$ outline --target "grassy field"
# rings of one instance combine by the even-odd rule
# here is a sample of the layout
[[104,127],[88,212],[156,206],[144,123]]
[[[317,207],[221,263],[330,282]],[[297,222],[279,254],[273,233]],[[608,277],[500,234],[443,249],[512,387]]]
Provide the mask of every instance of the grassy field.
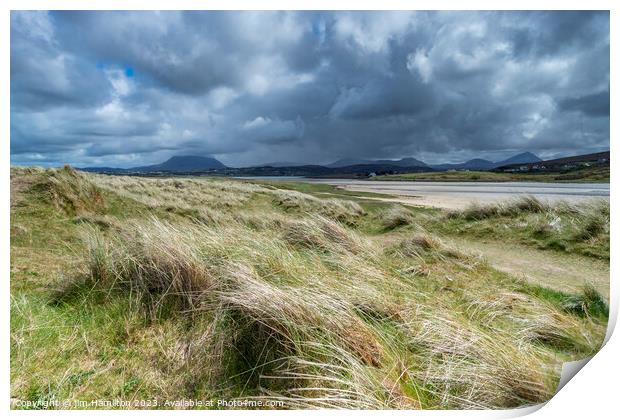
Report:
[[[503,222],[511,225],[503,240],[605,260],[609,251],[609,209],[573,207],[551,208],[530,200],[452,213],[408,207],[350,196],[331,187],[297,183],[262,183],[225,179],[191,178],[156,179],[84,174],[67,167],[59,170],[11,169],[11,398],[30,401],[32,408],[46,408],[55,400],[123,399],[157,401],[160,408],[167,408],[165,401],[187,399],[271,402],[287,408],[388,408],[443,409],[517,407],[547,401],[555,392],[562,363],[591,355],[599,349],[606,331],[608,312],[606,300],[584,280],[583,291],[575,294],[534,285],[495,269],[475,255],[448,245],[443,237],[495,235]],[[550,245],[555,238],[567,246]]]
[[501,173],[486,171],[473,171],[429,172],[387,175],[383,175],[371,178],[374,180],[391,181],[439,181],[448,182],[452,181],[459,182],[467,181],[474,182],[517,182],[521,181],[534,182],[580,182],[589,183],[604,182],[608,183],[610,180],[610,170],[609,166],[603,166],[601,167],[592,167],[563,172],[537,173]]

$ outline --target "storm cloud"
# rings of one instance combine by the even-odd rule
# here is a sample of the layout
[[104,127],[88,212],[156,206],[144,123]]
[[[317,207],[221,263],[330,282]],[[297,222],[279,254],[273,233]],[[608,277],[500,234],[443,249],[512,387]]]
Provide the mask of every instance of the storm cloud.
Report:
[[231,167],[275,161],[326,163],[343,157],[390,158],[413,156],[429,162],[460,161],[475,157],[498,159],[527,150],[544,158],[609,149],[609,12],[102,12],[11,12],[11,162],[21,164],[129,167],[160,162],[173,155],[188,154],[212,155]]

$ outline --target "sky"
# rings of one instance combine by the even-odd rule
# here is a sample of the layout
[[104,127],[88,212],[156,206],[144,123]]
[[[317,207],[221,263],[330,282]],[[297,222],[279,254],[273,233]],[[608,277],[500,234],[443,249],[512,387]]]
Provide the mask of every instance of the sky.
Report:
[[17,165],[57,165],[130,167],[161,162],[175,155],[213,156],[229,166],[248,166],[271,162],[326,163],[342,158],[391,159],[413,156],[428,163],[457,162],[480,157],[496,161],[527,150],[545,158],[609,150],[609,108],[609,12],[73,12],[11,12],[11,163]]

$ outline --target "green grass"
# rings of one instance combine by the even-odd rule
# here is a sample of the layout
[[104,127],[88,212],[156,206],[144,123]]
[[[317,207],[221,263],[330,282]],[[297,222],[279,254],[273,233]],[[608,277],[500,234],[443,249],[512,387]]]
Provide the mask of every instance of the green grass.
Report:
[[609,308],[607,303],[603,297],[591,286],[586,284],[583,289],[583,293],[579,294],[570,294],[541,286],[524,283],[519,290],[547,301],[551,304],[567,312],[575,314],[584,317],[592,317],[604,320],[608,318],[609,314]]
[[[11,211],[11,398],[31,401],[34,408],[46,408],[54,400],[128,399],[256,399],[283,402],[287,408],[507,408],[547,401],[554,393],[562,361],[580,359],[598,350],[604,336],[608,313],[604,299],[590,289],[572,296],[532,287],[441,241],[441,225],[475,223],[493,219],[449,218],[437,210],[415,209],[356,197],[330,187],[298,183],[272,184],[205,178],[150,179],[82,174],[67,168],[60,170],[11,169],[12,187],[17,185]],[[584,223],[579,237],[602,235],[595,223]]]
[[314,183],[299,181],[252,180],[245,182],[281,189],[292,190],[321,197],[322,196],[335,195],[344,198],[358,199],[366,197],[371,198],[390,198],[390,195],[368,192],[349,191],[332,185],[320,183]]
[[571,205],[567,203],[560,203],[553,205],[546,204],[532,197],[525,197],[511,202],[486,205],[473,205],[463,210],[449,212],[442,218],[437,218],[428,224],[433,230],[445,235],[454,235],[475,238],[501,239],[506,242],[514,242],[543,249],[549,249],[564,253],[574,253],[609,261],[610,223],[609,202],[603,201]]
[[609,166],[602,166],[600,167],[590,167],[561,172],[537,173],[502,173],[487,171],[450,171],[430,172],[383,175],[371,178],[373,180],[388,181],[413,181],[474,182],[517,182],[521,181],[534,182],[585,182],[592,183],[601,182],[610,183],[610,170]]

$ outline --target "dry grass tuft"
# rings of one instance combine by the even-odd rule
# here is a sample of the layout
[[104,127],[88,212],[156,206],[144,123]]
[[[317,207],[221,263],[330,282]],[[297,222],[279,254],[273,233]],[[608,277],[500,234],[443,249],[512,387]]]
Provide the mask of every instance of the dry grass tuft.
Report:
[[475,203],[464,210],[448,211],[448,218],[454,218],[460,217],[466,220],[480,220],[502,216],[514,216],[523,213],[540,213],[550,210],[549,205],[532,196],[523,196],[523,197],[510,201],[493,204],[483,205]]
[[384,229],[389,230],[399,227],[413,224],[415,220],[413,214],[409,210],[404,207],[400,205],[391,205],[387,210],[383,211],[380,215],[380,223]]
[[290,244],[307,248],[325,251],[346,252],[358,253],[365,247],[360,237],[349,231],[342,225],[334,221],[322,216],[309,216],[300,220],[291,222],[284,228],[284,238]]
[[273,193],[276,204],[287,210],[294,210],[306,213],[318,214],[345,224],[356,225],[365,212],[361,206],[355,202],[347,200],[333,199],[320,199],[308,194],[286,190],[275,190]]
[[176,208],[184,210],[197,210],[212,209],[226,210],[240,207],[256,194],[267,190],[257,185],[239,182],[210,179],[180,178],[168,179],[97,175],[92,175],[93,182],[100,187],[130,198],[154,208]]
[[91,182],[87,176],[66,165],[61,170],[50,169],[43,171],[36,171],[35,174],[39,175],[36,182],[29,188],[40,194],[60,210],[69,215],[73,216],[87,212],[103,212],[106,208],[101,190]]
[[609,202],[604,200],[594,200],[573,204],[561,202],[551,204],[542,202],[532,197],[524,197],[518,200],[481,206],[473,205],[464,210],[448,212],[443,226],[438,226],[439,230],[495,239],[501,237],[518,241],[527,245],[534,245],[540,248],[580,254],[605,260],[609,260]]
[[433,257],[441,259],[447,258],[462,259],[466,258],[466,255],[460,251],[443,243],[440,239],[427,233],[421,232],[423,233],[417,233],[402,240],[392,251],[405,257],[416,257],[420,258],[429,257]]

